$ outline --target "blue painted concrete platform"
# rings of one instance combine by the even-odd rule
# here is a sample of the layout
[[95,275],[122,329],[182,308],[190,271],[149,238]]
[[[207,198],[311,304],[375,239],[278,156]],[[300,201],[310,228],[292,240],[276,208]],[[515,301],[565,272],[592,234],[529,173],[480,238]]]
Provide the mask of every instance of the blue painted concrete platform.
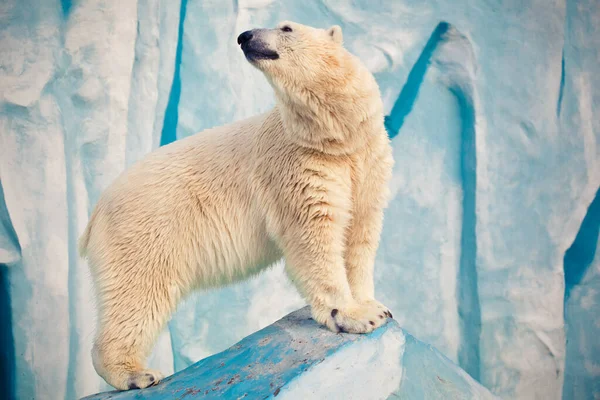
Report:
[[393,319],[369,335],[334,334],[311,320],[309,307],[305,307],[287,316],[273,324],[247,337],[227,350],[202,360],[186,369],[166,378],[155,387],[122,392],[114,391],[88,396],[84,400],[133,399],[269,399],[383,399],[391,398],[412,399],[491,399],[496,398],[456,365],[432,347],[419,341],[401,329]]

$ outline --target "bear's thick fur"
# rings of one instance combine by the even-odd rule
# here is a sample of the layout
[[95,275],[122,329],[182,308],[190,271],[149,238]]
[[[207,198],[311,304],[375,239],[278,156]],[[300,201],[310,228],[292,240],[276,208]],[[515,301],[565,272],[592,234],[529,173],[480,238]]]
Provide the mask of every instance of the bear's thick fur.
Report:
[[391,147],[383,123],[382,103],[377,83],[363,64],[342,47],[342,31],[337,25],[325,31],[285,21],[276,28],[246,31],[237,38],[248,61],[265,74],[275,91],[277,106],[265,114],[202,132],[156,150],[124,173],[101,195],[80,242],[80,253],[88,257],[98,301],[98,327],[93,352],[94,365],[100,376],[117,389],[144,388],[160,381],[160,372],[145,369],[145,361],[157,337],[180,300],[193,290],[216,287],[248,278],[284,257],[288,274],[312,308],[314,319],[332,330],[359,333],[370,332],[391,316],[387,308],[374,299],[373,271],[392,166]]

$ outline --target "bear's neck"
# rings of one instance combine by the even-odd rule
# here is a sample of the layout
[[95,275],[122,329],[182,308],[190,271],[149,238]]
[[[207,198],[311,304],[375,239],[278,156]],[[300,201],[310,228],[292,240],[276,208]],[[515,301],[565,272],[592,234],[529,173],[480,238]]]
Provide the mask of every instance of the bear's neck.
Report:
[[352,154],[364,148],[373,135],[385,133],[383,122],[383,108],[379,91],[373,77],[369,74],[356,79],[342,87],[329,87],[324,90],[322,86],[294,91],[293,97],[276,89],[277,109],[280,113],[286,135],[288,139],[302,146],[333,155],[343,155]]

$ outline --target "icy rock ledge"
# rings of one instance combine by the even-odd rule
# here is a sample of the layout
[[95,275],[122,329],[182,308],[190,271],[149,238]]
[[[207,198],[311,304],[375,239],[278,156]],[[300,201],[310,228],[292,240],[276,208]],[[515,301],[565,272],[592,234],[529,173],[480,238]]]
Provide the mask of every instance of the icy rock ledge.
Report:
[[312,398],[343,399],[382,399],[391,398],[414,399],[494,399],[493,395],[433,347],[419,341],[401,329],[393,320],[369,335],[334,334],[315,323],[310,317],[310,309],[306,307],[288,315],[275,323],[247,337],[224,352],[209,357],[165,379],[155,387],[125,392],[112,391],[89,396],[84,399],[190,399],[194,398],[247,399],[308,399]]

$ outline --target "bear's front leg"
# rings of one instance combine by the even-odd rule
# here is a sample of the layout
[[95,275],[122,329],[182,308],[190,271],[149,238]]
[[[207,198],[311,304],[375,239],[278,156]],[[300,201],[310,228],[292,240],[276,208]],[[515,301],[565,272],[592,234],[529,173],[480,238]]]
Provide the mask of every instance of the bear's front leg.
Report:
[[348,281],[354,299],[359,303],[370,305],[379,309],[387,316],[391,318],[392,315],[388,308],[375,299],[374,290],[374,266],[376,253],[379,243],[383,214],[382,209],[373,205],[366,207],[358,207],[355,212],[349,228],[346,234],[346,241],[345,264]]
[[319,179],[311,179],[309,183],[302,185],[293,185],[299,190],[293,193],[295,198],[293,202],[288,202],[277,217],[270,218],[271,221],[278,221],[277,237],[286,259],[286,267],[293,281],[312,307],[313,318],[335,332],[364,333],[369,332],[382,325],[388,316],[387,309],[382,309],[379,304],[358,302],[353,296],[348,280],[344,263],[344,251],[345,233],[349,219],[349,194],[343,194],[346,187],[321,183]]
[[383,210],[387,203],[389,190],[387,184],[390,178],[393,161],[391,157],[391,149],[387,140],[375,143],[370,158],[362,161],[363,168],[355,168],[353,191],[352,219],[346,231],[345,254],[345,264],[349,285],[354,299],[360,303],[375,306],[382,310],[390,317],[393,317],[388,308],[375,300],[374,287],[374,268],[376,253],[379,244],[383,220]]

